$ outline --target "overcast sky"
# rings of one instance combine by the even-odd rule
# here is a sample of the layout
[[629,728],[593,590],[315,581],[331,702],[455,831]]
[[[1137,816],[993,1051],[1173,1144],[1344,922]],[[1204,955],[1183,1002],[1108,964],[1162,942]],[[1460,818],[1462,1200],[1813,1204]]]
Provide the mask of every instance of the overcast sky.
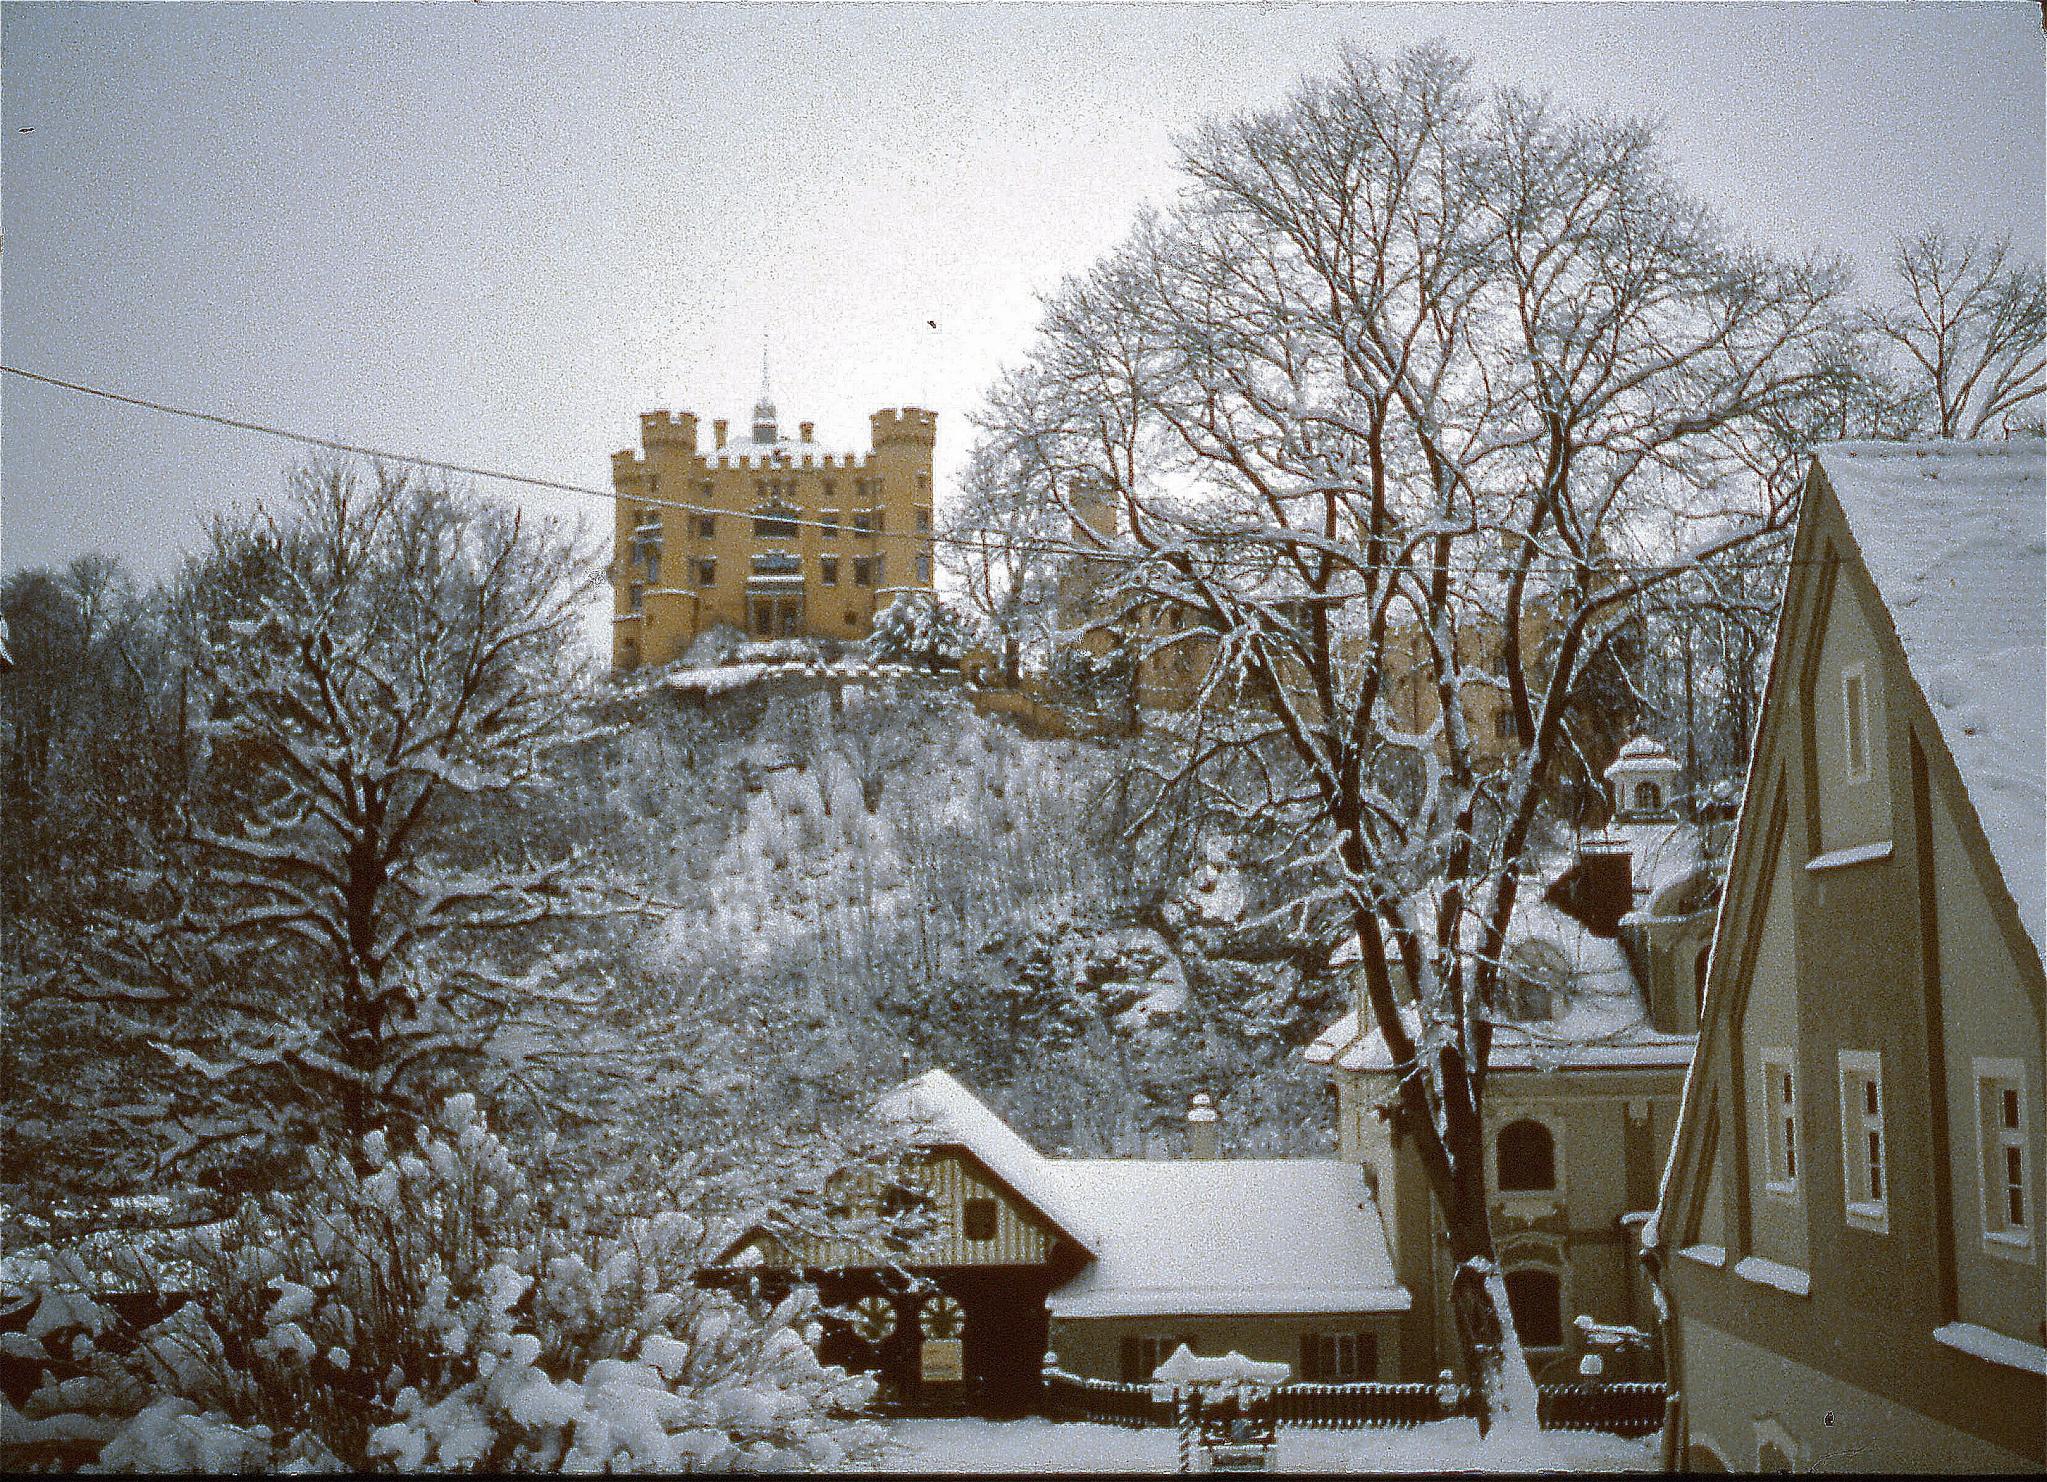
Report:
[[[1874,269],[1891,234],[1938,219],[2038,246],[2043,236],[2043,43],[2037,4],[1023,6],[7,5],[2,8],[0,343],[7,364],[332,436],[598,486],[652,405],[744,420],[768,336],[784,425],[813,418],[824,441],[864,444],[871,409],[914,402],[940,411],[940,498],[967,442],[966,416],[998,368],[1026,347],[1040,293],[1115,243],[1140,202],[1171,191],[1174,136],[1205,115],[1270,104],[1349,41],[1386,49],[1438,35],[1476,61],[1480,78],[1551,90],[1578,105],[1660,116],[1676,167],[1742,230],[1781,247],[1837,249]],[[107,549],[154,576],[195,543],[202,512],[276,489],[293,449],[7,379],[0,389],[1,558],[8,570]]]

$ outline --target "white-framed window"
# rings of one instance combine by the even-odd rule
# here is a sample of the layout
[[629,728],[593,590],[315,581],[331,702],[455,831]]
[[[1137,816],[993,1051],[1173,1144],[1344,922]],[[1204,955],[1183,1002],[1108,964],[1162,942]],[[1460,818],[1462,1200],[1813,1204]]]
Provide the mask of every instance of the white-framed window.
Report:
[[1800,1165],[1797,1130],[1797,1090],[1792,1055],[1787,1049],[1765,1049],[1760,1055],[1766,1162],[1765,1191],[1776,1196],[1795,1199],[1798,1193]]
[[1871,774],[1871,760],[1867,688],[1864,666],[1858,662],[1842,669],[1842,688],[1844,723],[1844,751],[1846,780],[1850,783],[1866,782]]
[[2038,1220],[2032,1190],[2033,1167],[2029,1142],[2026,1074],[2024,1064],[2016,1059],[1975,1058],[1974,1062],[1984,1238],[1993,1249],[2030,1250]]
[[1887,1234],[1889,1197],[1880,1052],[1843,1050],[1838,1055],[1841,1103],[1843,1172],[1846,1220],[1853,1226]]

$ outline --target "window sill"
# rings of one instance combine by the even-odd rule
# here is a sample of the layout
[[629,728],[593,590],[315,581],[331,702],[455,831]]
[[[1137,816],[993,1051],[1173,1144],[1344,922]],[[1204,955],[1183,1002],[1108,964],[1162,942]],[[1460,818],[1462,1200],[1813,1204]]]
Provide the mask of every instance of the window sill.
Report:
[[2037,1375],[2047,1376],[2047,1349],[1971,1323],[1954,1322],[1935,1329],[1932,1335],[1936,1342],[1984,1361]]
[[1892,857],[1894,846],[1892,841],[1885,840],[1878,842],[1829,851],[1815,856],[1805,863],[1806,872],[1815,873],[1867,863],[1886,861]]
[[1888,1234],[1888,1216],[1886,1203],[1865,1201],[1848,1203],[1845,1207],[1846,1222],[1852,1227],[1875,1233]]
[[1810,1296],[1810,1276],[1808,1272],[1760,1257],[1750,1256],[1741,1259],[1735,1266],[1736,1275],[1755,1284],[1768,1286],[1794,1296],[1805,1298]]
[[2031,1234],[2008,1231],[1987,1231],[1983,1233],[1984,1248],[1992,1254],[2003,1258],[2025,1260],[2029,1259],[2032,1248]]
[[1697,1263],[1717,1269],[1724,1269],[1727,1257],[1725,1248],[1715,1245],[1697,1244],[1679,1249],[1678,1254]]

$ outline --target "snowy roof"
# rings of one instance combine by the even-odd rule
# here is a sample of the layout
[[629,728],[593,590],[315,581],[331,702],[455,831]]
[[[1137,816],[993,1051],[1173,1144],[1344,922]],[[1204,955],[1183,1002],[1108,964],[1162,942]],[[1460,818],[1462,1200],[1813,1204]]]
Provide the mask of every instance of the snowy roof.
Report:
[[[1513,964],[1554,978],[1555,1017],[1526,1023],[1496,1022],[1488,1063],[1491,1070],[1525,1070],[1682,1067],[1688,1065],[1696,1042],[1692,1035],[1661,1032],[1650,1023],[1646,1002],[1619,941],[1601,936],[1526,888],[1517,898],[1505,949]],[[1697,830],[1687,822],[1628,825],[1609,832],[1626,840],[1644,872],[1635,883],[1648,891],[1651,910],[1660,892],[1693,877],[1700,865]],[[1392,1058],[1377,1024],[1361,1026],[1355,1010],[1333,1024],[1303,1051],[1307,1061],[1353,1071],[1392,1070]],[[1419,1013],[1412,1004],[1402,1010],[1411,1034],[1419,1029]]]
[[1046,1164],[1074,1200],[1090,1209],[1102,1241],[1096,1261],[1046,1300],[1051,1315],[1061,1318],[1387,1312],[1406,1311],[1412,1298],[1395,1278],[1379,1210],[1357,1164],[1328,1159],[1214,1160],[1057,1160]]
[[1678,769],[1677,761],[1660,743],[1646,736],[1636,736],[1622,746],[1615,760],[1603,774],[1606,778],[1634,773],[1657,773]]
[[1069,1183],[1052,1172],[1058,1165],[1046,1158],[948,1072],[936,1068],[886,1094],[876,1106],[879,1116],[907,1123],[918,1142],[927,1146],[957,1146],[971,1153],[1023,1198],[1087,1250],[1097,1253],[1100,1244],[1088,1204]]
[[724,447],[711,450],[704,455],[708,465],[716,467],[776,466],[786,462],[787,467],[824,466],[828,461],[834,466],[849,466],[863,461],[870,455],[848,449],[833,448],[817,443],[788,438],[759,441],[750,437],[730,440]]
[[2047,447],[2037,438],[1997,443],[1842,443],[1819,449],[1817,455],[1967,789],[1995,859],[2036,947],[2047,944],[2047,739],[2047,567]]

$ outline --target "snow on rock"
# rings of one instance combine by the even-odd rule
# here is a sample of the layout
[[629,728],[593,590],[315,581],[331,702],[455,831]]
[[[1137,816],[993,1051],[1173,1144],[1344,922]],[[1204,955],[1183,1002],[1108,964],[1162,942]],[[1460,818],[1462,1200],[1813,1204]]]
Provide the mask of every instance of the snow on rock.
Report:
[[2047,944],[2047,601],[2047,447],[2037,438],[1997,443],[1841,443],[1819,449],[1818,460],[1845,513],[1862,558],[1884,600],[1904,652],[1956,762],[1997,863],[2036,947]]

